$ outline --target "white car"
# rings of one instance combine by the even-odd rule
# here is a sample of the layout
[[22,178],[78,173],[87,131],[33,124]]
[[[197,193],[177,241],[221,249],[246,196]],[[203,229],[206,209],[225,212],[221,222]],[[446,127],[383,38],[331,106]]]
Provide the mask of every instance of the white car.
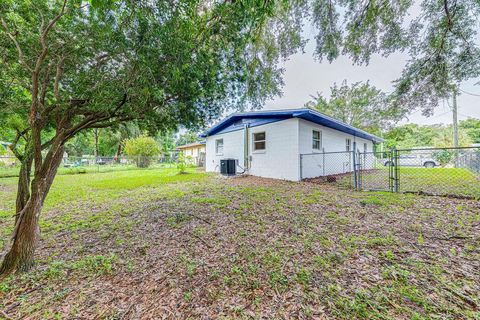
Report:
[[[418,167],[433,168],[441,165],[437,160],[432,158],[431,154],[421,153],[412,153],[408,154],[401,154],[398,159],[398,166],[409,166]],[[387,160],[384,162],[384,166],[393,166],[394,164],[391,160]]]

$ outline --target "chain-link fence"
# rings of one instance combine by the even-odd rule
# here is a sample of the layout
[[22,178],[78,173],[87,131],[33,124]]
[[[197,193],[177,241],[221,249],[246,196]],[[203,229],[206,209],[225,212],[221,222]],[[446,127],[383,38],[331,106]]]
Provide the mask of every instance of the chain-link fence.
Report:
[[435,149],[421,149],[397,150],[394,158],[397,162],[386,164],[396,167],[394,171],[398,180],[398,190],[404,192],[417,192],[435,195],[445,195],[467,197],[480,198],[480,148],[437,148]]
[[344,187],[352,188],[355,186],[354,163],[355,152],[324,152],[322,153],[318,153],[304,154],[300,155],[300,170],[301,178],[316,183],[329,183]]
[[[92,156],[74,157],[70,156],[64,157],[58,170],[58,174],[66,174],[87,173],[104,172],[128,170],[141,169],[148,169],[171,168],[176,167],[179,159],[179,151],[172,151],[159,156],[152,157],[138,156],[128,156],[108,157],[100,156],[96,157]],[[20,168],[20,162],[16,157],[8,156],[0,156],[0,178],[5,177],[14,177],[18,176]],[[187,166],[195,166],[199,165],[200,161],[189,157],[184,160]]]
[[307,180],[320,183],[332,183],[342,186],[350,187],[357,190],[370,190],[400,192],[406,192],[472,198],[480,198],[480,147],[466,147],[464,148],[433,148],[392,150],[384,152],[335,152],[308,154],[301,155],[301,178]]

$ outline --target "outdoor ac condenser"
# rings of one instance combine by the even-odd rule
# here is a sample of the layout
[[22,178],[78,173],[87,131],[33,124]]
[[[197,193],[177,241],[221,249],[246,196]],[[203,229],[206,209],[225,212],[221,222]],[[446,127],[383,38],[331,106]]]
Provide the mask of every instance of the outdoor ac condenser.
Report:
[[236,166],[237,160],[235,159],[221,159],[220,162],[220,171],[222,175],[235,175],[236,173]]

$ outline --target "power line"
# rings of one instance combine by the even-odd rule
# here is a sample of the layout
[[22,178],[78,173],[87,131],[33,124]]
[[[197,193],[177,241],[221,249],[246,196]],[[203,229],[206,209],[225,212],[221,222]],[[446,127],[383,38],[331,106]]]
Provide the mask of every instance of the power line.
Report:
[[468,94],[468,95],[480,97],[480,94],[477,94],[465,91],[466,90],[458,89],[464,93]]

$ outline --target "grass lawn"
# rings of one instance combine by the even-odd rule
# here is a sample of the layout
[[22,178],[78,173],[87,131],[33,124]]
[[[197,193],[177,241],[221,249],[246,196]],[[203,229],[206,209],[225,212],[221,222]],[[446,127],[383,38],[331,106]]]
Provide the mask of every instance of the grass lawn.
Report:
[[[88,166],[68,167],[61,166],[58,170],[58,175],[73,174],[95,173],[102,172],[100,173],[108,172],[117,171],[140,170],[135,164],[106,164],[104,165],[92,165]],[[18,177],[20,169],[20,165],[16,166],[0,166],[0,178]],[[176,163],[152,163],[148,169],[141,169],[144,170],[148,170],[166,168],[172,168],[176,167]]]
[[[364,192],[360,193],[312,183],[294,183],[249,177],[228,179],[192,171],[188,174],[177,175],[174,169],[162,169],[58,176],[47,199],[41,220],[42,236],[37,253],[37,266],[31,273],[9,278],[0,284],[0,317],[39,319],[157,319],[161,318],[178,319],[480,319],[480,203],[476,201],[400,194]],[[15,178],[0,179],[0,242],[4,247],[13,228],[12,210],[15,198]]]

